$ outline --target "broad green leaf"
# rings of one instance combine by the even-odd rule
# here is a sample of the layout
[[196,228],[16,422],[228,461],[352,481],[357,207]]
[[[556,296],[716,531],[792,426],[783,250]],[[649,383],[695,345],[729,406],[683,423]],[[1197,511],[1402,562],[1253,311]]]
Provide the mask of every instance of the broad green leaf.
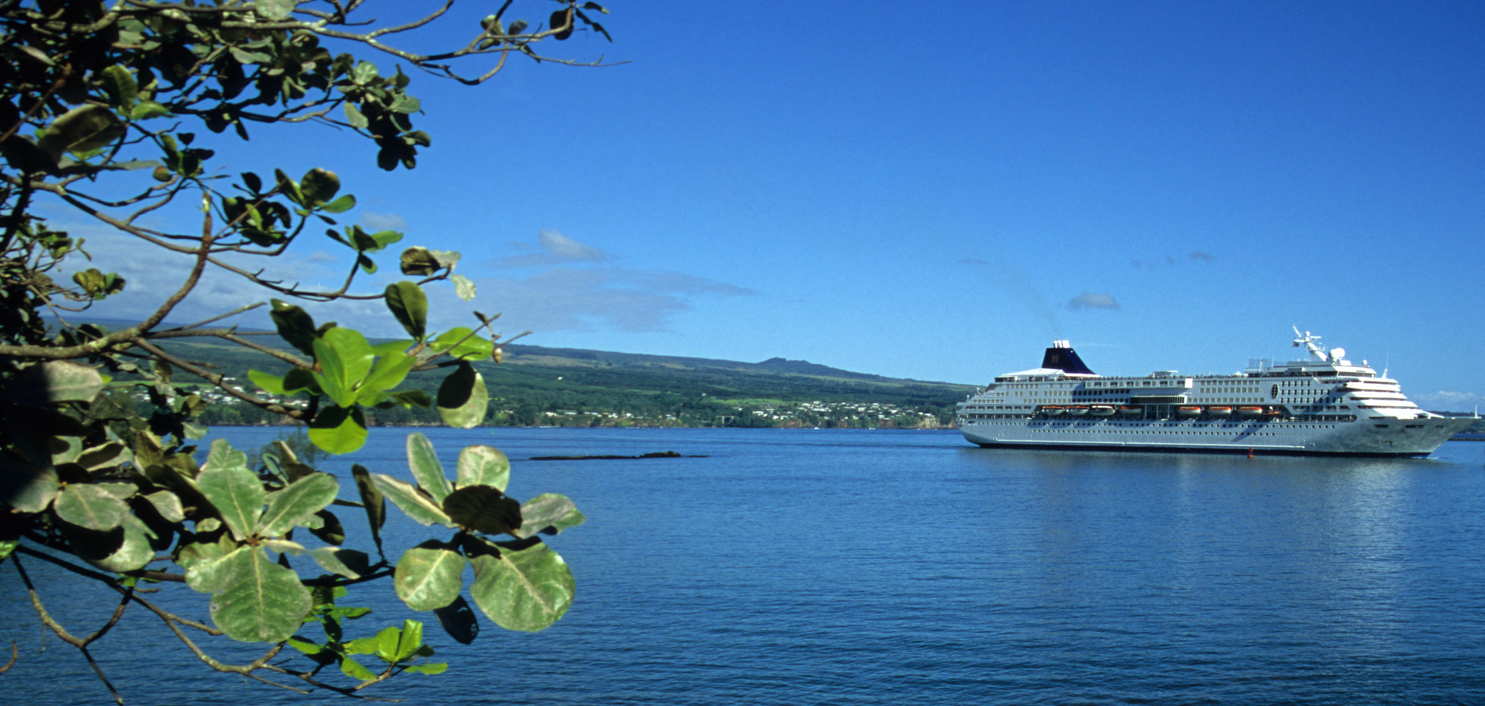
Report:
[[374,357],[371,347],[363,335],[354,330],[342,327],[335,327],[324,332],[313,344],[315,357],[322,371],[316,378],[326,393],[341,407],[349,407],[355,404],[356,390],[363,382],[372,368]]
[[273,21],[289,20],[298,0],[256,0],[253,4],[255,14],[264,19]]
[[324,570],[352,579],[360,578],[360,574],[349,566],[348,561],[365,567],[365,553],[333,547],[323,547],[312,549],[288,540],[266,540],[261,543],[270,549],[295,556],[309,554]]
[[470,559],[476,576],[469,592],[483,613],[505,629],[533,632],[547,628],[563,615],[572,603],[576,585],[569,568],[560,556],[542,543],[519,551],[501,549],[499,555],[481,555]]
[[0,401],[35,407],[48,408],[64,402],[85,402],[94,399],[103,388],[104,382],[97,369],[84,365],[67,361],[50,361],[25,368],[8,381],[0,392]]
[[519,502],[506,496],[494,487],[477,485],[460,488],[449,494],[443,503],[444,512],[460,526],[474,531],[492,535],[512,533],[522,525],[521,506]]
[[127,504],[121,499],[96,484],[67,484],[55,498],[54,509],[60,519],[78,527],[93,530],[109,530],[118,527],[130,513]]
[[246,467],[248,462],[246,454],[234,448],[225,439],[217,439],[211,446],[206,461],[203,465],[203,470],[220,467]]
[[359,408],[348,409],[337,406],[328,406],[320,409],[309,425],[308,436],[315,445],[330,453],[339,455],[354,452],[363,446],[368,436],[364,414]]
[[154,559],[154,551],[149,542],[152,531],[133,515],[126,515],[120,525],[110,530],[101,531],[78,529],[64,532],[67,536],[70,545],[78,556],[96,567],[109,571],[121,573],[141,569]]
[[380,554],[382,550],[380,531],[385,522],[386,516],[384,497],[365,468],[355,463],[352,467],[352,473],[367,516],[373,540]]
[[132,120],[137,121],[146,120],[170,115],[169,109],[165,106],[154,101],[147,100],[138,103],[132,110],[130,116]]
[[54,121],[38,141],[38,146],[60,161],[64,152],[85,153],[108,145],[126,134],[126,125],[109,109],[100,105],[84,105],[68,111]]
[[10,555],[19,544],[19,540],[0,540],[0,562],[2,562],[10,556]]
[[298,480],[271,494],[268,498],[268,506],[259,521],[257,534],[262,537],[276,537],[281,536],[311,517],[334,501],[339,491],[339,483],[335,477],[324,473],[315,473]]
[[357,202],[354,196],[349,194],[344,194],[322,205],[320,209],[328,213],[337,214],[343,213],[355,207]]
[[298,306],[288,304],[280,300],[272,299],[270,315],[280,336],[287,342],[306,355],[314,355],[313,343],[316,339],[314,322],[311,316]]
[[459,595],[463,586],[463,575],[467,562],[463,556],[437,541],[430,541],[406,551],[397,563],[394,585],[397,594],[412,610],[419,611],[435,610],[450,605]]
[[410,471],[420,487],[430,495],[434,501],[441,504],[452,490],[432,444],[424,434],[418,432],[407,435],[406,450]]
[[261,389],[272,394],[281,395],[290,394],[285,390],[283,377],[270,374],[253,369],[249,369],[248,374],[249,379],[257,386]]
[[212,593],[219,589],[226,581],[227,573],[220,562],[238,548],[237,544],[224,536],[215,542],[195,542],[182,547],[178,557],[178,562],[185,570],[186,583],[195,591],[203,593]]
[[418,285],[409,281],[400,281],[387,286],[385,290],[385,301],[394,316],[408,333],[417,341],[422,341],[425,337],[428,307],[426,295]]
[[462,488],[476,485],[493,486],[503,492],[508,484],[510,472],[510,464],[508,458],[500,450],[484,445],[474,445],[463,448],[459,457],[457,468],[457,485]]
[[369,126],[369,122],[365,117],[351,102],[348,101],[342,105],[346,115],[347,123],[354,128],[363,129]]
[[445,672],[448,668],[447,663],[428,663],[424,664],[412,665],[405,667],[404,671],[408,672],[425,674],[426,675],[436,675]]
[[388,355],[378,358],[372,370],[361,387],[359,394],[385,391],[395,387],[403,381],[416,363],[416,358],[401,352],[394,352]]
[[380,357],[393,356],[400,353],[405,353],[415,345],[415,342],[409,339],[400,339],[396,340],[383,341],[372,345],[373,354]]
[[131,73],[124,66],[115,64],[98,73],[103,88],[109,96],[111,104],[116,108],[127,113],[131,111],[137,99],[138,93],[138,85]]
[[431,342],[430,347],[437,352],[448,352],[453,357],[473,361],[482,360],[490,357],[493,351],[493,342],[476,335],[474,331],[466,327],[456,327],[438,336]]
[[530,537],[540,533],[558,534],[563,530],[583,524],[586,518],[567,497],[557,494],[548,493],[532,498],[522,505],[522,515],[523,521],[521,529],[515,534],[519,537]]
[[426,248],[415,246],[404,250],[400,257],[400,265],[402,274],[412,276],[424,276],[431,275],[441,269],[437,258]]
[[331,200],[340,189],[340,182],[337,175],[327,170],[320,168],[314,168],[305,174],[300,183],[302,197],[304,201],[303,205],[308,208],[315,208]]
[[440,505],[427,494],[411,484],[384,474],[369,474],[378,490],[398,507],[411,519],[423,525],[441,524],[451,527],[455,527],[454,523],[444,512]]
[[[196,480],[196,486],[204,497],[215,507],[234,538],[243,542],[254,534],[265,499],[265,491],[257,476],[244,465],[213,465],[203,470]],[[225,445],[225,441],[219,440],[213,444],[213,454],[219,445]]]
[[440,416],[447,425],[461,428],[471,428],[483,422],[488,408],[488,393],[482,376],[468,362],[461,362],[455,372],[450,374],[441,384],[438,392],[437,403]]
[[155,509],[164,520],[171,522],[182,522],[185,518],[183,505],[177,495],[167,490],[161,490],[143,496]]
[[295,633],[312,607],[311,597],[295,572],[271,561],[262,550],[251,546],[242,546],[218,562],[225,576],[219,590],[212,597],[210,608],[213,621],[232,639],[245,642],[278,642],[286,640]]
[[111,441],[85,450],[77,457],[76,462],[84,468],[90,471],[95,471],[105,468],[118,466],[133,461],[133,454],[128,447],[116,441]]
[[405,619],[393,661],[399,663],[407,661],[413,658],[423,651],[423,624],[419,621]]
[[36,465],[10,451],[0,451],[0,505],[6,505],[23,513],[38,513],[44,511],[55,499],[61,487],[56,471],[53,467]]
[[350,657],[343,657],[340,662],[341,671],[347,676],[364,682],[375,679],[375,675],[362,665]]

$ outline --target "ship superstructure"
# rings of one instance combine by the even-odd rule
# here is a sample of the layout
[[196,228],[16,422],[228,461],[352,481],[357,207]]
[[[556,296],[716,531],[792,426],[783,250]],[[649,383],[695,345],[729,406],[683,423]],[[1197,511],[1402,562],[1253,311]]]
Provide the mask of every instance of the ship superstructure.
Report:
[[1342,348],[1326,350],[1315,335],[1295,329],[1294,345],[1306,348],[1310,358],[1278,364],[1256,359],[1242,372],[1229,375],[1183,375],[1173,371],[1158,371],[1142,377],[1106,377],[1094,374],[1065,340],[1053,341],[1039,368],[1000,375],[988,387],[958,405],[957,420],[965,439],[981,446],[1054,447],[1405,456],[1426,456],[1475,420],[1467,417],[1446,417],[1423,410],[1403,395],[1399,383],[1363,364],[1351,364]]

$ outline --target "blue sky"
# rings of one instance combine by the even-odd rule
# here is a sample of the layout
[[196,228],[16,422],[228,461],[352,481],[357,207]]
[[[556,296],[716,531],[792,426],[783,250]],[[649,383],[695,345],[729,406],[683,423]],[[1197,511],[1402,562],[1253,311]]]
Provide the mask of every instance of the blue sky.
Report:
[[[887,376],[982,384],[998,373],[1033,367],[1052,338],[1069,338],[1095,372],[1114,374],[1233,372],[1253,357],[1288,357],[1293,324],[1401,379],[1408,394],[1432,408],[1469,410],[1485,395],[1480,275],[1485,250],[1485,3],[1460,3],[643,2],[612,1],[605,23],[616,42],[580,34],[550,51],[567,57],[628,62],[603,68],[566,68],[517,60],[488,85],[473,89],[415,74],[413,88],[427,112],[415,121],[434,138],[413,172],[380,173],[368,144],[328,128],[259,129],[247,145],[208,135],[232,169],[334,169],[361,203],[349,221],[405,229],[406,243],[460,250],[462,273],[480,287],[475,309],[501,313],[505,334],[533,330],[527,344],[752,361],[778,356]],[[326,240],[305,245],[289,268],[296,278],[328,277],[340,253]],[[426,40],[460,37],[487,8],[472,6]],[[195,304],[201,310],[246,296],[223,281]],[[384,325],[364,307],[335,314],[374,331]],[[463,321],[458,300],[443,295],[437,314],[445,325]],[[147,296],[150,283],[135,277],[133,296]]]

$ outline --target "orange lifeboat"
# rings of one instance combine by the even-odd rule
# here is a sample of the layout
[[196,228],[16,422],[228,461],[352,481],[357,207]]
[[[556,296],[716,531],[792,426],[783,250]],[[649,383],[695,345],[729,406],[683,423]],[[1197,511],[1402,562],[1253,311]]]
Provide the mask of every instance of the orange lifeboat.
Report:
[[1055,416],[1063,414],[1064,410],[1062,407],[1058,406],[1047,405],[1040,408],[1041,413],[1051,416]]
[[1260,406],[1239,406],[1237,410],[1239,414],[1247,416],[1254,416],[1261,415],[1264,409]]
[[1185,416],[1195,416],[1201,413],[1201,406],[1180,406],[1177,410],[1178,414]]
[[1125,415],[1138,414],[1142,411],[1142,408],[1137,406],[1123,405],[1118,408],[1118,412]]
[[1232,414],[1233,410],[1231,406],[1211,406],[1206,409],[1209,414],[1220,416],[1228,416]]
[[1092,405],[1089,411],[1089,415],[1100,416],[1109,416],[1115,414],[1115,408],[1110,405]]

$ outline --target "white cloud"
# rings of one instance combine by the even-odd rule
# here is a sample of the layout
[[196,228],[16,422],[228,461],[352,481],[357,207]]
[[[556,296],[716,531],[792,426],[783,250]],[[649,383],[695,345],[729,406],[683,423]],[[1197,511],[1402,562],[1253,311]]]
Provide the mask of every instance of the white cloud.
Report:
[[1069,301],[1067,305],[1070,310],[1096,309],[1115,310],[1120,308],[1116,300],[1108,294],[1086,292]]
[[508,270],[547,267],[569,263],[589,262],[594,263],[604,262],[610,259],[604,252],[568,237],[555,230],[542,229],[538,237],[539,251],[528,243],[513,243],[512,248],[527,251],[523,254],[494,259],[488,262],[486,266],[496,270]]
[[1433,393],[1421,393],[1410,395],[1419,405],[1428,409],[1433,409],[1455,411],[1467,411],[1472,407],[1485,404],[1485,397],[1476,392],[1438,391]]
[[402,216],[395,214],[383,214],[367,211],[363,211],[360,216],[360,223],[366,230],[377,232],[386,230],[405,231],[408,225]]

